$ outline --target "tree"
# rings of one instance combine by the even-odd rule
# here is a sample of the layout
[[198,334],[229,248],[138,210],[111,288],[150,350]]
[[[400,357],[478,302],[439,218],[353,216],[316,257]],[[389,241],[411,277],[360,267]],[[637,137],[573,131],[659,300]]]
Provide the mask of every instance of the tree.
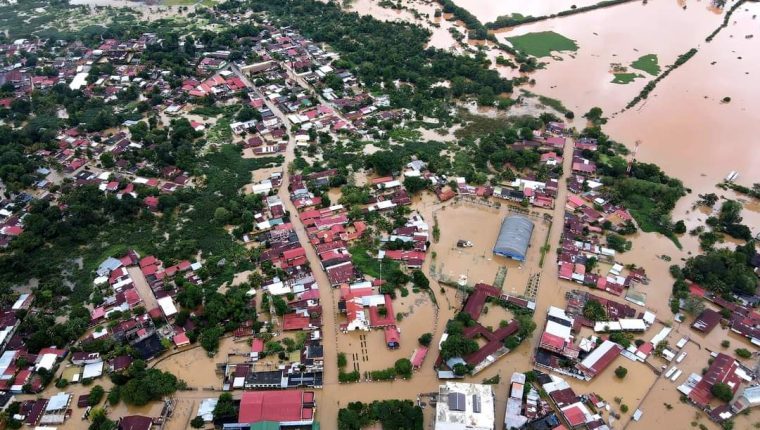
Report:
[[736,355],[741,358],[745,359],[749,359],[752,355],[752,353],[748,350],[744,348],[736,348],[735,351]]
[[214,219],[218,222],[222,224],[225,224],[230,218],[230,214],[228,210],[226,208],[222,207],[217,207],[214,213]]
[[339,352],[337,356],[337,364],[339,368],[345,368],[347,365],[347,358],[345,353],[343,352]]
[[91,423],[87,430],[115,430],[117,427],[116,422],[112,421],[107,418],[105,411],[101,408],[96,408],[91,411],[90,417]]
[[431,333],[425,333],[419,337],[418,341],[420,345],[427,347],[431,344],[432,340],[432,336],[433,337]]
[[202,416],[196,416],[196,417],[192,419],[190,423],[191,427],[196,428],[202,428],[205,426],[205,422]]
[[229,393],[224,393],[219,396],[218,401],[212,413],[215,422],[226,423],[234,422],[237,418],[237,413],[232,395]]
[[625,367],[619,366],[615,369],[615,375],[620,379],[624,379],[627,374],[628,370]]
[[419,177],[411,176],[405,178],[403,182],[404,186],[410,194],[415,194],[418,192],[424,190],[428,186],[429,182],[427,179]]
[[607,119],[603,117],[603,110],[598,107],[592,107],[587,113],[582,116],[587,119],[594,125],[600,125],[606,123]]
[[673,228],[674,233],[678,234],[682,234],[686,233],[687,229],[684,221],[682,220],[678,220],[674,225],[674,230]]
[[625,238],[617,234],[613,233],[609,233],[606,238],[607,240],[607,246],[612,249],[619,252],[624,252],[630,250],[631,246],[631,242],[626,240]]
[[592,321],[607,321],[607,316],[606,311],[599,301],[592,299],[587,301],[584,305],[583,310],[583,316],[588,319]]
[[101,385],[95,385],[91,390],[89,394],[88,401],[89,406],[94,406],[98,405],[104,396],[105,391]]
[[220,337],[223,335],[224,331],[223,327],[213,327],[205,329],[201,332],[200,339],[200,343],[203,348],[208,352],[214,352],[218,349]]
[[412,364],[410,360],[406,358],[401,358],[395,362],[394,367],[396,374],[400,376],[405,379],[411,378],[412,374]]
[[690,295],[684,300],[684,311],[691,316],[695,316],[700,314],[705,309],[705,305],[703,301],[698,297]]
[[728,340],[723,340],[721,343],[721,347],[724,348],[728,348],[730,345],[730,341]]
[[391,174],[398,169],[401,164],[401,154],[397,151],[379,151],[367,157],[365,162],[367,167],[372,169],[379,175],[383,176]]
[[716,382],[711,388],[711,392],[715,397],[724,402],[728,402],[732,400],[733,396],[733,392],[730,386],[726,384],[721,382]]
[[421,270],[416,270],[412,272],[412,281],[415,287],[422,289],[429,289],[430,285],[429,284],[429,280]]
[[108,169],[112,168],[115,166],[115,162],[112,154],[108,152],[106,152],[101,155],[99,159],[101,164],[103,168]]

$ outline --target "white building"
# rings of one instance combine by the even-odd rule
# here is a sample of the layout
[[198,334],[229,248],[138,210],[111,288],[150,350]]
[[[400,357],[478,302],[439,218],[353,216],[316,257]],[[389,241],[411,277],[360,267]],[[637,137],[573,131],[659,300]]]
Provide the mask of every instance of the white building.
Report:
[[493,430],[495,424],[494,413],[494,399],[491,386],[487,385],[452,382],[439,386],[439,393],[436,412],[435,430]]

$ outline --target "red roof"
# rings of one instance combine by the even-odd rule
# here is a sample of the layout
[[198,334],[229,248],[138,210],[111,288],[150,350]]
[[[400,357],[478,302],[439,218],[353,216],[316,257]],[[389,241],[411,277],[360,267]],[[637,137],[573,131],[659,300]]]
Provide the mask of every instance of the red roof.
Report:
[[300,390],[284,390],[280,391],[262,391],[244,392],[241,398],[239,415],[238,420],[239,423],[255,423],[264,421],[287,422],[306,420],[311,420],[313,416],[313,411],[311,407],[304,404],[304,392]]
[[257,352],[258,353],[263,352],[264,348],[264,342],[262,339],[258,338],[254,338],[252,341],[251,351],[253,352]]
[[562,350],[566,341],[560,337],[547,332],[544,332],[541,338],[540,345],[543,347],[547,346],[553,348],[557,350]]
[[428,350],[428,348],[420,346],[414,352],[411,360],[413,367],[417,368],[421,366],[427,354]]
[[691,284],[689,287],[690,293],[695,296],[700,297],[704,297],[705,295],[705,291],[703,288],[696,284]]
[[563,410],[562,412],[569,424],[573,427],[579,426],[585,422],[585,416],[582,410],[576,405]]
[[373,306],[369,308],[370,318],[370,326],[374,328],[384,327],[392,325],[395,325],[395,314],[393,311],[392,299],[389,295],[385,295],[385,306],[386,312],[385,316],[380,315],[378,306]]
[[388,326],[384,328],[385,343],[389,346],[399,347],[400,339],[400,334],[396,326],[392,325],[393,326]]
[[303,330],[309,327],[310,322],[310,318],[308,316],[304,316],[294,313],[283,315],[283,330]]
[[179,347],[180,346],[187,345],[191,342],[190,341],[187,335],[183,332],[174,336],[173,339],[174,344]]

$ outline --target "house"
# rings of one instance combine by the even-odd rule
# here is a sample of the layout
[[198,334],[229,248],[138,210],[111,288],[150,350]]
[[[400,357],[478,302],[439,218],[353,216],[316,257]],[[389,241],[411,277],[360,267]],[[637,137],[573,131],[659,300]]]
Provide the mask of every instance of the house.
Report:
[[255,424],[263,422],[271,422],[278,423],[280,428],[288,428],[313,424],[316,406],[314,392],[299,390],[278,390],[276,391],[247,391],[243,393],[241,398],[237,424],[224,425],[224,429],[247,429]]
[[81,366],[88,364],[96,363],[101,361],[100,354],[98,353],[76,352],[72,354],[71,359],[72,364],[76,365]]
[[713,398],[711,390],[716,383],[723,383],[729,386],[734,394],[738,391],[741,379],[737,373],[739,365],[734,358],[722,353],[718,353],[707,371],[696,384],[687,395],[690,400],[698,406],[703,408],[708,405]]
[[153,420],[152,418],[139,415],[133,415],[129,416],[125,416],[119,419],[118,424],[118,430],[150,430],[153,424]]
[[695,320],[691,327],[695,330],[702,332],[706,334],[711,332],[718,324],[722,318],[720,313],[708,308],[703,310],[700,314]]
[[438,399],[435,416],[435,430],[493,430],[495,426],[494,394],[490,385],[473,384],[454,382],[449,382],[439,387]]
[[623,349],[619,344],[608,340],[605,340],[602,344],[593,351],[577,366],[579,370],[585,374],[588,379],[592,378],[609,366],[620,354]]

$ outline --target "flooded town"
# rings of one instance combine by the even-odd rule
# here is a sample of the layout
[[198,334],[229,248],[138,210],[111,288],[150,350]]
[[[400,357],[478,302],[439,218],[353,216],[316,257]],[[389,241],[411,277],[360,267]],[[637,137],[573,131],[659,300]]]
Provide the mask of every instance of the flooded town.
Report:
[[760,429],[760,153],[753,123],[759,119],[760,1],[751,0],[0,0],[0,413],[0,428],[120,430],[241,429],[711,429]]

